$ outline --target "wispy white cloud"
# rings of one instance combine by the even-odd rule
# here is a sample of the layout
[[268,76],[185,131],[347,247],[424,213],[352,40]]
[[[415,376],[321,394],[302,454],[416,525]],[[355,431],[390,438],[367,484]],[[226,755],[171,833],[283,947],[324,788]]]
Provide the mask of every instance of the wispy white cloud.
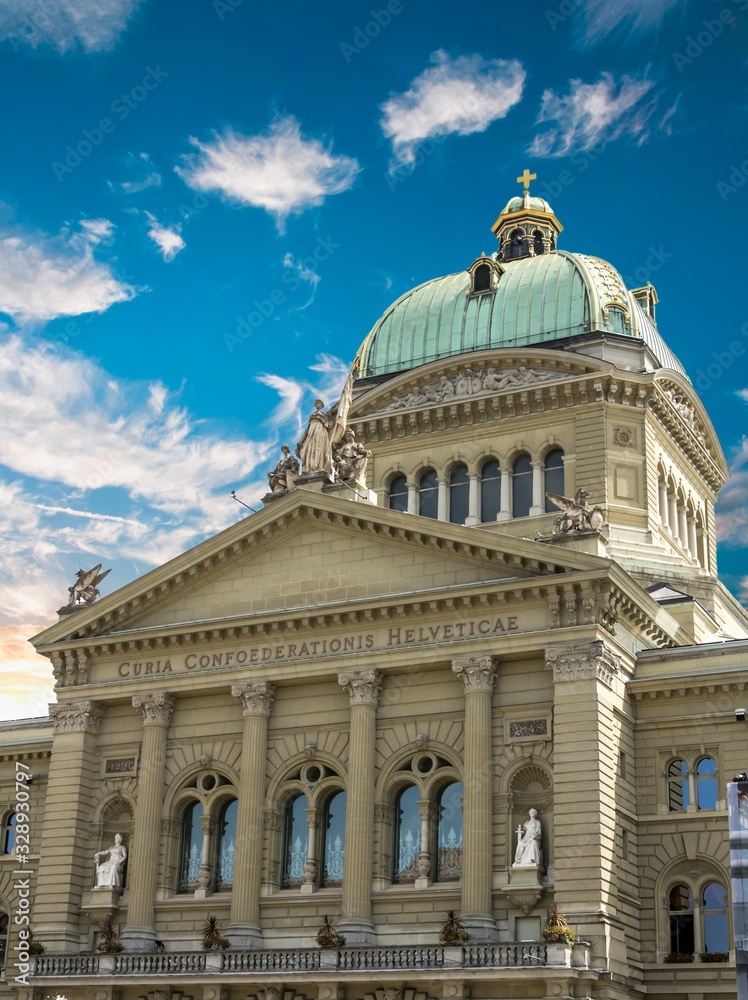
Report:
[[132,299],[136,292],[135,288],[117,278],[109,264],[95,259],[94,252],[98,245],[109,240],[114,232],[114,225],[106,218],[82,221],[77,232],[64,232],[55,237],[6,228],[0,235],[0,311],[18,321],[48,321],[57,317],[104,311],[114,304]]
[[[748,547],[748,437],[744,437],[732,456],[730,464],[731,477],[723,488],[719,495],[715,513],[715,520],[718,540],[730,546]],[[740,390],[739,395],[748,402],[748,390]]]
[[162,180],[162,176],[153,163],[148,153],[142,152],[136,157],[130,154],[128,160],[131,167],[140,175],[140,179],[136,180],[119,182],[107,181],[110,190],[130,195],[139,193],[152,187],[160,187]]
[[148,237],[156,244],[162,254],[164,261],[171,262],[179,252],[185,248],[186,244],[180,233],[181,226],[171,228],[161,225],[152,213],[146,212],[149,223]]
[[494,121],[503,117],[521,100],[526,73],[521,63],[516,60],[486,60],[478,54],[451,59],[444,50],[432,53],[431,60],[434,64],[416,77],[404,93],[395,95],[382,105],[381,127],[384,134],[392,143],[396,165],[414,164],[418,148],[426,139],[453,134],[464,135],[485,131]]
[[80,47],[85,53],[111,49],[120,37],[142,0],[87,0],[54,0],[48,3],[37,0],[6,0],[0,7],[0,41],[10,39],[16,44],[29,44],[33,49],[47,44],[62,53]]
[[655,101],[641,102],[652,89],[654,81],[644,78],[638,79],[625,75],[618,84],[611,73],[604,73],[597,82],[589,84],[577,79],[570,80],[570,90],[562,95],[548,89],[544,92],[540,111],[537,120],[538,124],[553,123],[547,131],[537,135],[528,149],[532,155],[552,157],[563,156],[589,149],[602,142],[608,142],[625,135],[636,138],[641,143],[647,136],[647,124],[655,108]]
[[40,510],[52,513],[57,513],[94,520],[108,521],[123,524],[127,524],[139,528],[142,526],[140,522],[118,516],[80,510],[74,508],[35,503],[28,501],[22,501]]
[[[305,400],[311,408],[312,400],[319,398],[330,404],[338,398],[350,369],[350,365],[333,355],[323,353],[318,356],[315,363],[309,369],[316,377],[305,379],[295,378],[273,374],[260,374],[256,380],[275,390],[280,398],[280,403],[271,415],[271,421],[274,425],[279,426],[291,424],[295,432],[300,432],[307,415],[303,408]],[[290,433],[290,428],[286,426],[286,431]]]
[[310,294],[308,299],[302,306],[298,307],[296,311],[300,311],[305,309],[313,303],[317,286],[320,280],[320,275],[314,270],[306,265],[301,261],[296,259],[292,253],[287,252],[282,261],[284,269],[296,275],[300,281],[307,283],[310,287]]
[[685,4],[688,0],[586,0],[582,5],[585,28],[585,40],[590,43],[595,43],[618,29],[636,33],[656,28],[672,9]]
[[205,192],[217,192],[230,202],[262,208],[275,218],[280,229],[288,216],[322,204],[327,197],[346,191],[352,186],[361,167],[354,158],[335,154],[318,139],[305,137],[296,118],[287,116],[278,119],[265,131],[256,135],[246,136],[228,129],[222,134],[214,133],[212,140],[204,143],[193,137],[190,141],[197,149],[196,153],[186,154],[176,171],[190,187]]

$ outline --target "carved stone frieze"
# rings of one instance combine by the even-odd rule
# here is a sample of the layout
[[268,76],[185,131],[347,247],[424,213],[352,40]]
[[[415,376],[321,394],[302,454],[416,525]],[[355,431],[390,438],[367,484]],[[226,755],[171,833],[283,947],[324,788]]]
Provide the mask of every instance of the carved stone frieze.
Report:
[[663,392],[673,407],[686,424],[688,428],[701,445],[705,445],[705,437],[698,424],[694,409],[685,399],[681,394],[677,393],[674,389],[666,388]]
[[496,679],[496,658],[492,656],[470,657],[452,660],[452,670],[462,681],[465,694],[474,693],[493,693]]
[[168,727],[171,722],[175,700],[173,696],[165,692],[157,692],[144,695],[132,696],[132,704],[135,709],[140,709],[144,726],[159,726]]
[[231,695],[241,701],[243,716],[262,716],[269,718],[272,712],[276,687],[273,683],[263,680],[259,680],[231,686]]
[[382,675],[377,669],[362,669],[338,674],[338,681],[341,686],[345,687],[348,693],[350,705],[365,705],[378,706],[382,683]]
[[384,411],[394,410],[437,403],[451,402],[478,395],[482,395],[520,386],[526,386],[561,378],[563,373],[545,371],[519,366],[517,368],[498,370],[490,368],[481,371],[468,368],[460,371],[453,377],[442,376],[438,382],[425,386],[417,386],[406,395],[394,398],[388,405],[384,407]]
[[620,658],[611,652],[601,640],[585,644],[573,644],[547,648],[545,654],[546,663],[553,668],[554,681],[568,681],[598,678],[609,686],[620,668]]
[[63,733],[84,732],[95,734],[99,732],[100,727],[103,716],[103,704],[93,701],[81,701],[79,702],[65,702],[51,705],[49,710],[53,725],[53,731],[55,735]]

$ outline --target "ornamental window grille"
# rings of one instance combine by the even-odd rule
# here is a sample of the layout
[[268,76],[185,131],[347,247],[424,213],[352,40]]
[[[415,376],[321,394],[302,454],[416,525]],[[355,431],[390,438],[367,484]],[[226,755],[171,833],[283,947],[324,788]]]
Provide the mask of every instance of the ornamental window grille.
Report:
[[490,457],[483,465],[481,469],[480,491],[481,505],[481,522],[487,522],[496,521],[501,508],[501,474],[499,461]]
[[396,511],[407,512],[408,506],[408,489],[406,476],[402,475],[397,475],[391,481],[389,487],[389,508]]
[[421,822],[418,804],[420,793],[416,786],[410,785],[398,794],[395,806],[394,859],[393,883],[407,883],[415,881],[417,874],[416,864],[421,847]]
[[200,871],[203,840],[203,831],[202,827],[203,807],[199,801],[193,801],[186,806],[183,812],[181,826],[179,877],[178,882],[178,892],[183,893],[189,892],[195,889]]
[[232,799],[223,806],[219,815],[217,828],[215,870],[215,891],[225,891],[233,887],[236,845],[238,803],[237,799]]
[[512,513],[514,517],[520,517],[529,516],[532,503],[533,485],[533,474],[530,456],[524,452],[515,459],[512,469]]
[[11,812],[6,817],[3,826],[2,840],[3,848],[2,854],[9,855],[14,853],[16,834],[16,827],[18,816],[16,812]]
[[306,811],[309,807],[307,796],[299,793],[286,804],[283,859],[284,857],[282,884],[284,888],[291,888],[300,886],[304,881],[304,871],[308,850],[309,830],[307,822]]
[[463,826],[463,787],[461,782],[452,782],[443,788],[439,794],[437,805],[437,849],[436,882],[458,881],[461,877],[462,869]]
[[421,475],[419,481],[419,511],[420,516],[436,519],[438,515],[438,488],[437,475],[435,469],[426,469]]
[[668,764],[667,771],[668,799],[668,812],[686,811],[690,802],[688,775],[688,765],[686,761],[681,759],[675,759]]
[[346,791],[339,791],[331,796],[326,803],[324,814],[324,834],[322,880],[322,885],[326,887],[334,887],[342,885],[344,869],[345,835]]
[[469,479],[467,465],[459,464],[454,467],[450,476],[449,493],[450,506],[449,513],[449,518],[452,523],[464,524],[468,516],[469,510]]
[[[544,465],[544,493],[548,492],[563,495],[565,487],[564,476],[564,453],[562,449],[554,449],[546,454]],[[552,501],[545,497],[545,509],[547,513],[553,512],[557,513],[558,509]]]

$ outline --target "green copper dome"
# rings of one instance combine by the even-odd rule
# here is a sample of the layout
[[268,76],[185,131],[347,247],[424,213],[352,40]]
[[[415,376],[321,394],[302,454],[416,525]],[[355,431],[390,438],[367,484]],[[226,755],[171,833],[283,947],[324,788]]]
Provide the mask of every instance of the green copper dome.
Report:
[[471,294],[471,275],[465,271],[431,280],[405,293],[385,311],[361,346],[359,377],[375,377],[413,368],[434,360],[477,350],[531,346],[551,346],[555,342],[600,331],[644,341],[658,366],[673,369],[685,375],[682,365],[666,345],[654,323],[611,264],[594,257],[557,250],[496,265],[500,273],[494,289]]
[[526,209],[553,214],[553,210],[547,201],[541,197],[528,195],[524,197],[520,196],[516,196],[509,200],[507,204],[500,214],[502,216],[510,213],[514,213]]

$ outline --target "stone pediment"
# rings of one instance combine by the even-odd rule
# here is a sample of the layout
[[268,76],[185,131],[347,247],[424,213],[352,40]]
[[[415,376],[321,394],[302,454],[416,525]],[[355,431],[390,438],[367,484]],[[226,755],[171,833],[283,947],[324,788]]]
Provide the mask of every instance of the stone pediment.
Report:
[[329,608],[402,603],[420,595],[425,599],[472,587],[493,588],[550,577],[559,580],[559,574],[608,570],[608,560],[573,551],[548,548],[527,540],[410,515],[301,489],[229,528],[141,578],[48,628],[32,640],[40,651],[62,644],[85,644],[110,636],[124,636],[133,631],[184,631],[219,621],[242,621],[272,615],[310,616]]

